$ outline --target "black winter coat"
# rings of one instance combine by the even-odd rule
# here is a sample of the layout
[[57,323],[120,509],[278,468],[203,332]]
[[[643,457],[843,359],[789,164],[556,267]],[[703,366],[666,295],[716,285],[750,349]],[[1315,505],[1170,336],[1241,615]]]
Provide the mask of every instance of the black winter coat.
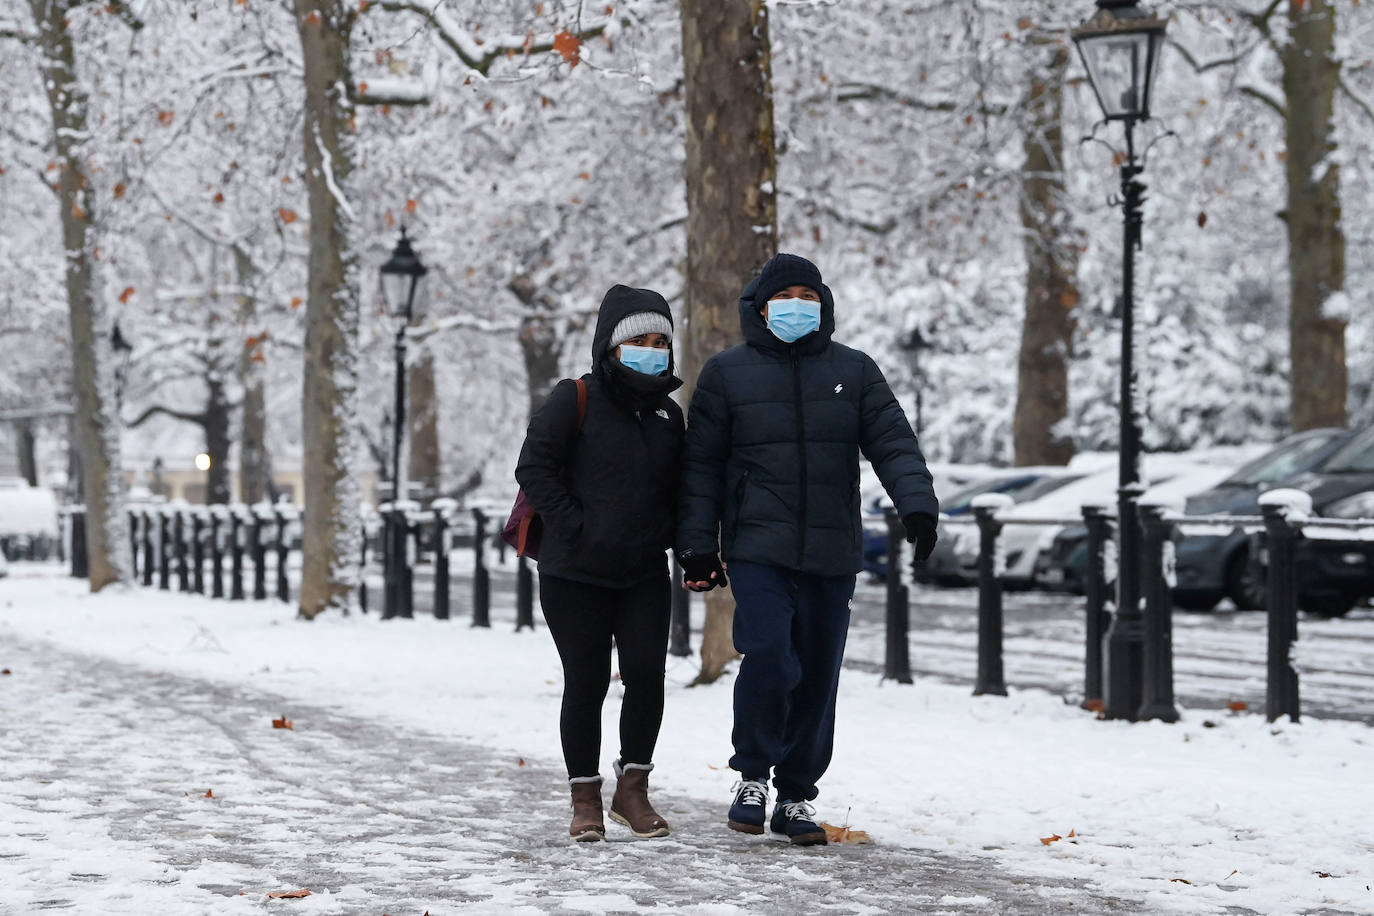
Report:
[[701,370],[690,405],[677,548],[703,554],[719,551],[725,561],[747,561],[824,576],[852,575],[863,568],[858,459],[860,452],[871,462],[902,518],[914,512],[939,513],[932,478],[910,425],[875,362],[864,353],[831,341],[834,328],[833,296],[823,286],[821,329],[789,346],[771,334],[754,302],[755,280],[740,294],[739,311],[745,343],[713,356]]
[[667,396],[682,383],[671,374],[652,379],[629,370],[606,351],[614,326],[628,314],[654,310],[672,319],[667,303],[658,293],[616,285],[603,299],[593,340],[593,371],[583,376],[588,388],[585,419],[578,430],[576,383],[569,378],[560,382],[530,420],[515,476],[544,525],[538,563],[541,573],[604,587],[621,588],[665,572],[666,552],[673,543],[684,431],[683,410]]

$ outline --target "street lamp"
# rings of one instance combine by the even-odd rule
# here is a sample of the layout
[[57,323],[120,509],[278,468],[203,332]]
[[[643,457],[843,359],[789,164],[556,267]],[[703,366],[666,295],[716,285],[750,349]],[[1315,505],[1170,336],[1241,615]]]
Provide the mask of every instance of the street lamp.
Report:
[[388,314],[397,324],[394,349],[396,368],[393,443],[393,511],[387,515],[386,526],[385,597],[383,617],[412,616],[412,609],[403,602],[404,588],[403,568],[406,555],[406,527],[403,503],[406,497],[405,468],[403,458],[406,382],[405,370],[407,334],[421,281],[427,271],[413,250],[403,225],[400,238],[389,259],[380,269],[383,296]]
[[1141,244],[1142,208],[1145,186],[1139,178],[1144,168],[1135,151],[1133,132],[1136,123],[1148,119],[1152,88],[1167,22],[1139,8],[1135,0],[1097,0],[1097,12],[1071,33],[1106,119],[1123,121],[1127,152],[1121,167],[1121,204],[1124,216],[1118,519],[1118,563],[1116,611],[1107,635],[1104,713],[1107,718],[1136,719],[1142,704],[1144,623],[1139,605],[1141,596],[1140,557],[1141,537],[1136,507],[1143,489],[1139,468],[1140,422],[1133,401],[1136,382],[1133,342],[1134,252]]

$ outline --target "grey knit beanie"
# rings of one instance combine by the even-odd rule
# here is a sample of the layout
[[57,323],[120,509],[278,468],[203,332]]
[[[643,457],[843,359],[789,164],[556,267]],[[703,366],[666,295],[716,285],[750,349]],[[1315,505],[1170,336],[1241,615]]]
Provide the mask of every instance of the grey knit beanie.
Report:
[[613,349],[628,340],[641,335],[655,333],[664,334],[671,343],[673,331],[671,321],[660,313],[652,311],[644,311],[631,314],[622,319],[613,329],[608,346]]

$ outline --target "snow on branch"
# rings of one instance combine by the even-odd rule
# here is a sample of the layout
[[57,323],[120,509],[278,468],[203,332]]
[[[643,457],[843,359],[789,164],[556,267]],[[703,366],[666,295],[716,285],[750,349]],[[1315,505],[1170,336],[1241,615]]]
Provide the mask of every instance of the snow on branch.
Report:
[[131,29],[135,31],[141,30],[144,26],[144,22],[139,14],[144,4],[141,0],[132,1],[128,0],[110,0],[106,7],[112,12]]
[[427,105],[431,99],[431,93],[429,88],[413,81],[390,78],[370,78],[355,84],[351,80],[347,87],[349,101],[356,105],[381,105],[414,106]]
[[209,418],[205,412],[193,413],[170,408],[160,405],[154,405],[147,408],[135,419],[125,424],[132,429],[141,425],[156,414],[162,414],[178,420],[203,426],[207,424]]
[[10,38],[25,42],[31,42],[36,40],[37,36],[31,33],[25,32],[17,21],[0,18],[0,39]]
[[[384,0],[378,5],[381,9],[393,12],[408,12],[418,15],[434,27],[439,38],[469,67],[485,76],[495,61],[510,54],[530,54],[551,52],[560,46],[558,37],[554,37],[542,42],[535,42],[532,32],[526,35],[514,35],[490,39],[479,39],[462,27],[446,9],[430,0]],[[600,35],[608,28],[613,20],[607,19],[573,34],[577,39],[583,40]]]

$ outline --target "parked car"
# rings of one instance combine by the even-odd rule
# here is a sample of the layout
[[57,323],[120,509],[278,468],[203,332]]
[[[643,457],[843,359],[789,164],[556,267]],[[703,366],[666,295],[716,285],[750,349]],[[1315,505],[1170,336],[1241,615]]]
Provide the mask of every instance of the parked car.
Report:
[[0,478],[0,554],[11,560],[22,559],[45,560],[59,539],[58,502],[53,490],[43,486],[33,487],[23,478]]
[[941,537],[935,549],[915,577],[918,582],[943,586],[967,585],[973,580],[960,563],[959,556],[968,549],[965,543],[971,536],[975,555],[977,548],[977,530],[970,519],[974,497],[988,493],[1001,493],[1010,496],[1016,502],[1036,499],[1085,476],[1082,471],[1072,471],[1062,467],[1024,467],[1009,470],[1000,475],[980,482],[955,493],[941,501],[941,515],[947,517],[941,525]]
[[[1184,506],[1188,516],[1259,514],[1258,496],[1263,492],[1281,486],[1304,490],[1312,496],[1314,514],[1336,517],[1374,517],[1374,425],[1353,430],[1319,429],[1293,435],[1213,489],[1193,497]],[[1266,574],[1258,539],[1233,526],[1230,530],[1182,534],[1175,540],[1177,581],[1173,594],[1176,606],[1205,611],[1227,596],[1240,609],[1259,609],[1266,605]],[[1331,615],[1342,614],[1374,589],[1374,557],[1370,557],[1363,542],[1338,538],[1304,539],[1300,547],[1300,603],[1309,611]]]

